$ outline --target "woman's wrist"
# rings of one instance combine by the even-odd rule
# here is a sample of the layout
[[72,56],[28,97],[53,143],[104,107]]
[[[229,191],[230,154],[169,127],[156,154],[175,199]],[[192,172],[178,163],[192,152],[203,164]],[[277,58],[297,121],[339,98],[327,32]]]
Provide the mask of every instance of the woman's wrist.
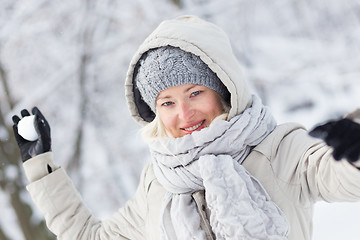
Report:
[[44,177],[54,171],[58,168],[53,162],[53,156],[52,152],[47,152],[42,154],[41,154],[34,157],[30,159],[23,163],[24,171],[27,178],[30,183],[38,180]]

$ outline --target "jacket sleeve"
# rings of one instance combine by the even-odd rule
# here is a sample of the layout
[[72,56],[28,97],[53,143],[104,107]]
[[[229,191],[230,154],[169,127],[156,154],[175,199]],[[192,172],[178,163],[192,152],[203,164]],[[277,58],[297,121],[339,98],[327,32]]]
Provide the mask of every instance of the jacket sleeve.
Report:
[[352,201],[360,201],[360,171],[345,160],[337,161],[332,157],[332,149],[326,145],[323,141],[310,137],[304,129],[298,128],[285,136],[276,150],[276,161],[273,165],[277,173],[280,180],[286,183],[287,188],[293,187],[292,193],[297,192],[291,196],[296,196],[295,201],[303,202],[309,200],[313,202],[320,200],[329,202]]
[[[317,200],[320,199],[330,202],[341,201],[360,201],[360,171],[344,159],[337,162],[332,156],[332,148],[330,148],[321,141],[314,144],[307,150],[303,156],[303,160],[302,162],[304,171],[306,171],[306,178],[303,182],[307,181],[310,193],[313,198]],[[358,109],[346,116],[356,122],[360,122],[360,109]]]
[[[101,221],[94,217],[90,211],[85,205],[81,197],[70,179],[62,168],[56,168],[52,162],[52,153],[45,153],[29,160],[25,167],[25,171],[31,183],[27,187],[28,190],[35,204],[44,215],[48,228],[60,239],[143,239],[144,217],[146,210],[145,192],[143,184],[144,175],[146,174],[146,170],[143,171],[139,186],[133,198],[127,202],[125,206],[121,208],[107,220]],[[54,169],[52,173],[47,173],[47,163]],[[38,173],[30,173],[33,170]],[[35,166],[39,166],[38,170]]]
[[323,143],[319,143],[310,147],[304,154],[300,162],[301,169],[299,173],[302,189],[308,192],[312,199],[317,200],[323,200],[328,202],[351,201],[360,201],[360,171],[345,160],[337,161],[332,157],[332,149]]

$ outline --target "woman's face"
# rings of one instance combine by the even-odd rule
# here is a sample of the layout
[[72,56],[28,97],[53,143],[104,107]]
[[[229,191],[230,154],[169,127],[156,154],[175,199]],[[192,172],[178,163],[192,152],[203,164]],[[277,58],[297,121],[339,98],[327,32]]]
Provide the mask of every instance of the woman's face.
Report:
[[213,119],[223,113],[223,108],[221,104],[220,97],[215,91],[202,85],[188,84],[172,87],[164,90],[157,96],[156,103],[157,113],[165,127],[175,138],[181,137],[209,126]]

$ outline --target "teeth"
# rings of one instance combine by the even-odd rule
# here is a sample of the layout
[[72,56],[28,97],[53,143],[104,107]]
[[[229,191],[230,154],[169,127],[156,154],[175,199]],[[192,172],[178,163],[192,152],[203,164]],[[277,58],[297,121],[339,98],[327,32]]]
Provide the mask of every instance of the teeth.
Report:
[[188,128],[183,128],[187,131],[192,131],[196,129],[201,126],[203,122],[202,122],[198,124]]

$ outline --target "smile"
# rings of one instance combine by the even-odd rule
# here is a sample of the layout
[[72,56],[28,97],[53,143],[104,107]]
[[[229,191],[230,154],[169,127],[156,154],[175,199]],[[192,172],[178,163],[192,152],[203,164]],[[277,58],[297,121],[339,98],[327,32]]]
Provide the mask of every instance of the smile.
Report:
[[203,120],[201,123],[200,121],[200,123],[193,126],[192,127],[184,128],[184,130],[189,131],[193,131],[200,127],[204,122]]

